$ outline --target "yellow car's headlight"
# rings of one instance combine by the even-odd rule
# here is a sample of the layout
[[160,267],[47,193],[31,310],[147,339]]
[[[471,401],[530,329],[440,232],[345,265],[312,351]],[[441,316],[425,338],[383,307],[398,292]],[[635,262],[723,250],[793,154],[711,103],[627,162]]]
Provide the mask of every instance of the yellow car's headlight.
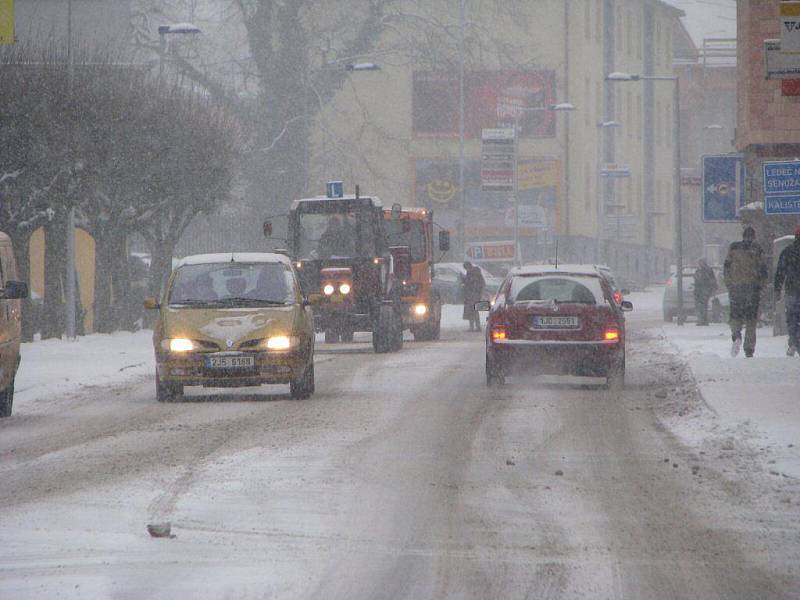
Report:
[[331,284],[327,284],[323,287],[323,291],[325,295],[329,296],[333,294],[335,290],[334,286]]
[[298,338],[294,336],[274,336],[267,339],[266,346],[268,350],[274,350],[278,351],[283,350],[288,350],[294,348],[298,342]]
[[174,338],[169,340],[169,348],[171,352],[176,352],[180,353],[184,352],[188,352],[193,351],[195,346],[192,340],[184,338]]
[[351,288],[350,284],[346,283],[342,283],[339,288],[340,293],[344,295],[350,294]]
[[424,304],[418,304],[414,306],[414,311],[415,315],[420,316],[424,316],[427,312],[428,310],[426,305]]

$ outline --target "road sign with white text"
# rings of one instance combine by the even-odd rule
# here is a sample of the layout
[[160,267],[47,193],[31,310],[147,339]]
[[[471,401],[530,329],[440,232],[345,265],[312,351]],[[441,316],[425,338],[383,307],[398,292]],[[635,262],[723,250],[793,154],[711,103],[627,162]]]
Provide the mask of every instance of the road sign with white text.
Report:
[[800,53],[800,2],[796,1],[787,1],[780,1],[781,34],[781,51],[785,53]]
[[496,241],[492,242],[473,242],[465,244],[465,257],[476,262],[490,262],[511,261],[515,258],[514,245],[513,241]]
[[776,161],[763,163],[764,196],[765,214],[800,214],[800,161]]
[[795,54],[782,52],[781,40],[777,39],[770,39],[764,41],[765,47],[766,75],[766,79],[796,79],[800,78],[800,54]]

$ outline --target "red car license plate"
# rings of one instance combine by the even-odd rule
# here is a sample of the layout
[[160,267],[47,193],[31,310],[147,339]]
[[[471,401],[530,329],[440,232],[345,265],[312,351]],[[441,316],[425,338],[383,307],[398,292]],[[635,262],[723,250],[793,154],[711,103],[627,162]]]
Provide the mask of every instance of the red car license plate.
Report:
[[580,327],[580,321],[578,317],[572,316],[533,316],[533,327],[537,329],[576,329]]

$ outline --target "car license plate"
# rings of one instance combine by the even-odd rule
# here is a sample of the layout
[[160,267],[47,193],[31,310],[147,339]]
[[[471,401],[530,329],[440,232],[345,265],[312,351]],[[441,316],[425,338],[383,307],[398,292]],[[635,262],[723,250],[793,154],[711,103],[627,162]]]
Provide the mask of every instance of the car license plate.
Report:
[[213,356],[206,356],[206,367],[212,369],[238,369],[251,368],[255,366],[255,360],[253,356],[241,355],[229,355]]
[[534,328],[545,329],[575,329],[580,327],[580,322],[577,316],[534,316],[533,321]]

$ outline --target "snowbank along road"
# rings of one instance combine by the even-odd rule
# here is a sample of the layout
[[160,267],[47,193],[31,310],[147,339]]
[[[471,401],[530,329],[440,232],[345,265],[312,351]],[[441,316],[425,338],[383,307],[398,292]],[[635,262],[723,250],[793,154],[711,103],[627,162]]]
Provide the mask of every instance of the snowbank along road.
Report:
[[[441,342],[407,344],[399,354],[375,355],[367,342],[317,347],[317,394],[309,401],[292,401],[281,387],[217,394],[193,390],[182,404],[156,404],[152,377],[135,371],[127,381],[80,388],[53,396],[19,393],[14,415],[0,423],[0,597],[11,598],[791,598],[800,597],[800,539],[798,481],[772,477],[750,458],[746,439],[732,448],[712,437],[692,445],[681,440],[665,425],[680,419],[712,419],[681,359],[645,331],[654,324],[640,317],[629,324],[629,382],[625,392],[613,393],[577,380],[513,380],[497,390],[484,387],[483,338],[455,326],[445,330]],[[149,537],[147,523],[171,522],[173,538]]]

